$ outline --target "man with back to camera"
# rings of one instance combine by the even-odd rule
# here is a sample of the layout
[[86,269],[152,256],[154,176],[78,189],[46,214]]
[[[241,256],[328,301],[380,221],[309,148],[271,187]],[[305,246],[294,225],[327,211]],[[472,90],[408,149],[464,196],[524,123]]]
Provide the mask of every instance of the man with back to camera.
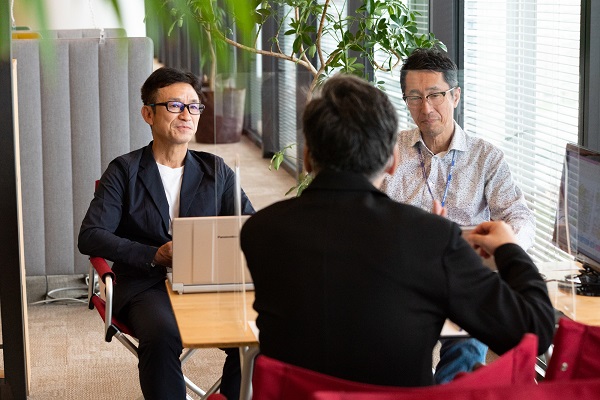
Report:
[[[462,226],[473,226],[488,220],[502,220],[509,224],[516,233],[518,243],[526,250],[533,245],[535,233],[535,217],[527,207],[522,191],[515,185],[502,151],[482,139],[468,136],[453,119],[453,113],[460,100],[461,89],[458,85],[457,66],[446,54],[436,49],[417,49],[406,60],[401,70],[400,81],[404,100],[417,127],[413,130],[403,131],[398,135],[399,167],[393,175],[386,177],[382,188],[392,199],[443,215]],[[475,339],[441,340],[440,360],[436,370],[435,377],[437,384],[451,381],[458,372],[472,370],[477,364],[485,363],[487,347]]]
[[292,364],[341,378],[374,384],[400,386],[433,385],[432,352],[447,317],[501,354],[515,346],[528,331],[539,336],[539,353],[543,353],[551,343],[554,326],[554,315],[545,284],[529,256],[518,246],[511,228],[504,221],[486,222],[478,226],[471,238],[473,244],[496,258],[499,274],[483,265],[480,257],[461,236],[460,226],[448,219],[393,200],[379,190],[385,173],[392,173],[397,165],[396,137],[398,122],[396,111],[385,94],[356,76],[338,75],[327,80],[318,96],[307,105],[303,115],[303,129],[305,137],[304,166],[316,176],[300,197],[276,203],[256,213],[242,226],[241,243],[255,287],[255,302],[261,354]]
[[[225,215],[234,215],[234,173],[221,158],[209,153],[188,150],[188,145],[196,131],[200,115],[204,107],[201,103],[201,83],[195,75],[170,68],[160,68],[150,75],[141,88],[142,107],[141,114],[150,127],[153,139],[148,146],[119,157],[111,162],[102,176],[81,227],[78,244],[79,250],[84,254],[103,257],[114,262],[112,269],[116,275],[114,294],[114,315],[128,325],[139,340],[138,348],[140,385],[145,399],[186,399],[186,390],[179,358],[182,351],[182,343],[165,286],[166,268],[172,266],[172,232],[171,223],[174,217]],[[223,370],[221,392],[231,399],[239,398],[240,374],[239,352],[237,348],[225,349],[227,356]],[[246,195],[242,192],[242,214],[252,214],[254,210]]]

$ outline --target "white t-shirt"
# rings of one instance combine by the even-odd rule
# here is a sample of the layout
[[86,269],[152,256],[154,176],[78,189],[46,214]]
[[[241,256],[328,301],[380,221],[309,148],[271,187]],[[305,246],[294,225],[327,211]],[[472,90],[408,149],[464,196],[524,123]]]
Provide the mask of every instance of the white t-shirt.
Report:
[[182,182],[184,167],[172,168],[157,163],[157,164],[169,206],[169,214],[170,218],[169,225],[169,234],[172,234],[172,219],[179,216],[180,202],[180,193]]

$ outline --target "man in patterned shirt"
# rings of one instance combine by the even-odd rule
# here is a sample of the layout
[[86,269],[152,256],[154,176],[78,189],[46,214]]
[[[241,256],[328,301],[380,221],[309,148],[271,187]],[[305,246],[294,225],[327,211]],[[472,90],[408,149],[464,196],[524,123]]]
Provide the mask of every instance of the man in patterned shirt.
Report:
[[[474,225],[491,220],[502,220],[509,224],[515,232],[520,245],[526,250],[533,245],[535,230],[535,219],[532,211],[528,209],[522,191],[516,186],[501,150],[484,140],[467,135],[453,119],[453,113],[460,100],[461,89],[458,85],[457,66],[446,54],[436,49],[416,49],[402,66],[400,82],[405,101],[417,128],[398,134],[399,166],[393,176],[387,176],[381,188],[393,199],[425,209],[444,216],[461,225]],[[485,362],[487,347],[475,339],[443,340],[439,360],[434,379],[438,384],[451,381],[458,372],[472,370],[477,364]]]

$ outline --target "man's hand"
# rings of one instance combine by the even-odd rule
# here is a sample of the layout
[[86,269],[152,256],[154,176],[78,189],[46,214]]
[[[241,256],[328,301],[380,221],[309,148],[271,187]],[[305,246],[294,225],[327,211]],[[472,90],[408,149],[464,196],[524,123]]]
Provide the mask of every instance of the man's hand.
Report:
[[497,248],[504,244],[511,243],[517,244],[517,240],[511,226],[503,221],[489,221],[479,224],[468,236],[467,241],[472,244],[475,250],[484,258],[488,258],[494,254]]
[[447,209],[441,205],[441,204],[438,200],[434,200],[433,204],[433,208],[432,213],[443,217],[447,217]]
[[172,267],[172,257],[173,253],[172,248],[172,241],[169,241],[160,247],[156,253],[153,262],[156,264],[167,267]]

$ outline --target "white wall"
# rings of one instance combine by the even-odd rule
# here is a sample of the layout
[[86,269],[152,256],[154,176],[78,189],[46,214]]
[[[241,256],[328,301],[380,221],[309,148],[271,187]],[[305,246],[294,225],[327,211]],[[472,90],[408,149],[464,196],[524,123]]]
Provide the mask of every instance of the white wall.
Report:
[[[46,11],[48,15],[48,29],[76,29],[99,28],[111,28],[124,27],[130,37],[146,36],[144,20],[144,0],[118,0],[122,19],[121,26],[109,0],[40,0],[45,3]],[[27,4],[32,0],[14,0],[14,16],[16,26],[27,26],[34,30],[40,29],[40,24],[32,11],[28,9]]]

